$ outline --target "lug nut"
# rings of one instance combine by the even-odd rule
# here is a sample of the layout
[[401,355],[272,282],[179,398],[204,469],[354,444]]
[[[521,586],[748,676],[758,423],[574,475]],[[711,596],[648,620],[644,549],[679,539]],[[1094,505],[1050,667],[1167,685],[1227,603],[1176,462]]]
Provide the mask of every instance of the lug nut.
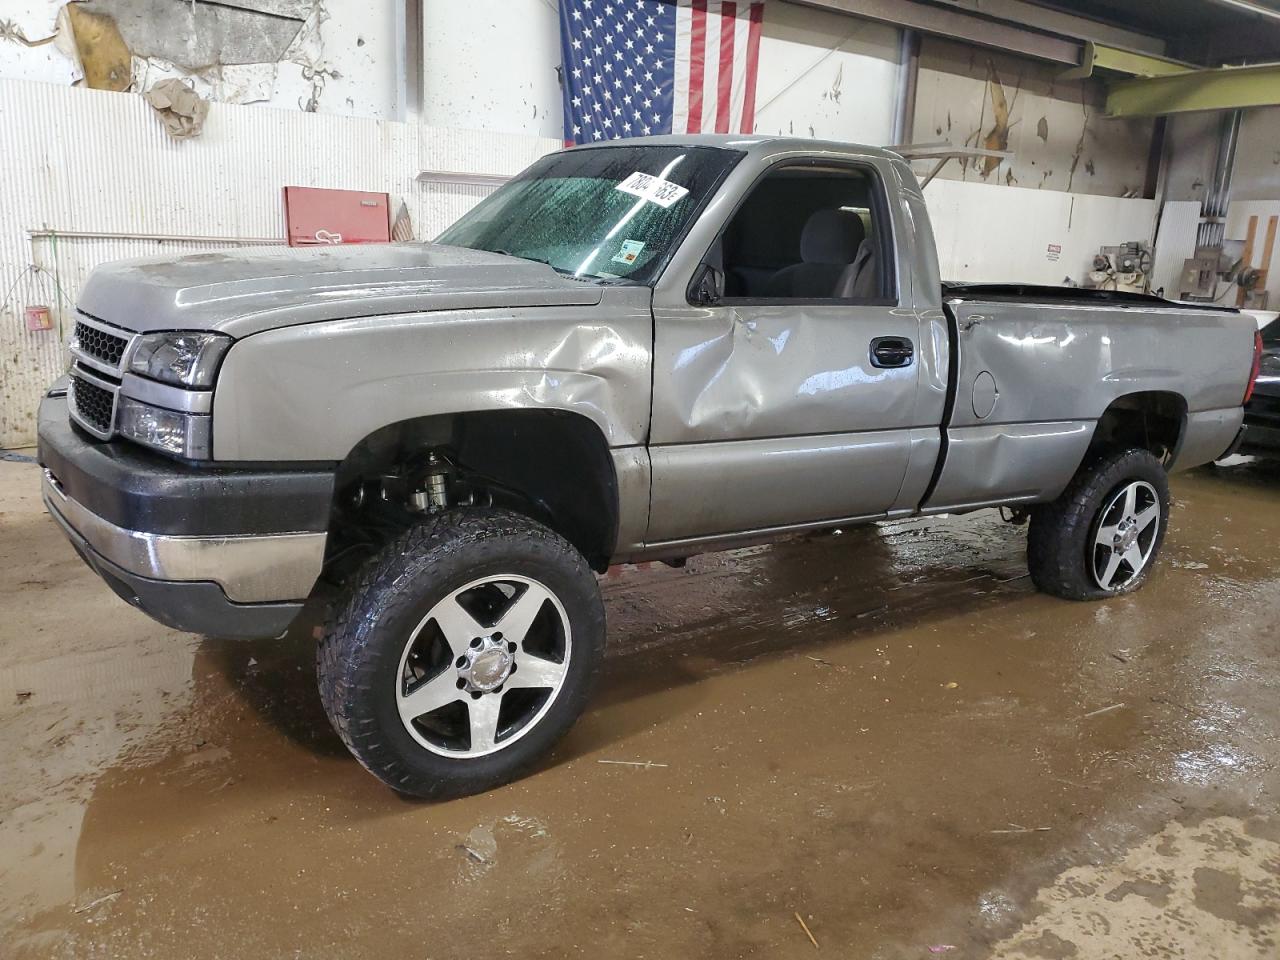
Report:
[[479,648],[483,642],[481,638],[474,638],[469,645],[473,648]]

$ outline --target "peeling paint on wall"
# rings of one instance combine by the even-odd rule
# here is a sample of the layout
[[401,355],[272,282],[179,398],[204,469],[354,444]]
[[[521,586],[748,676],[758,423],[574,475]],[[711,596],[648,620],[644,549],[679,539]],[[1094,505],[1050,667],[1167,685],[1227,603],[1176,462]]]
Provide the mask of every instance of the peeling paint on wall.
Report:
[[1113,120],[1102,115],[1103,89],[1097,81],[1061,81],[1054,66],[999,53],[978,52],[975,48],[930,36],[922,41],[913,142],[930,142],[942,138],[957,144],[1013,152],[1012,159],[986,158],[948,165],[940,174],[942,178],[1113,196],[1131,196],[1143,188],[1152,134],[1152,120]]
[[[197,95],[212,102],[255,103],[314,112],[393,118],[402,110],[400,78],[396,75],[397,9],[394,3],[357,4],[344,0],[76,0],[6,0],[5,16],[0,18],[0,76],[144,93],[169,78],[183,80]],[[94,45],[86,43],[90,26],[111,43],[109,57],[101,39]]]
[[122,36],[115,21],[109,14],[92,10],[87,4],[70,3],[64,9],[74,37],[76,53],[84,73],[84,83],[95,90],[126,91],[131,83],[130,50]]

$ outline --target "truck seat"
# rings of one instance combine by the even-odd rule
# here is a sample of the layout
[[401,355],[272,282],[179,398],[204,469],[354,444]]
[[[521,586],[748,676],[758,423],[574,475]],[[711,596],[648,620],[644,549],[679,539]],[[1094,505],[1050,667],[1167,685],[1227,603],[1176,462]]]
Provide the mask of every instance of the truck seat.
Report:
[[876,290],[874,246],[866,236],[862,220],[855,212],[839,209],[821,209],[813,213],[806,222],[801,235],[801,262],[782,268],[769,279],[765,296],[793,298],[861,298],[873,296]]

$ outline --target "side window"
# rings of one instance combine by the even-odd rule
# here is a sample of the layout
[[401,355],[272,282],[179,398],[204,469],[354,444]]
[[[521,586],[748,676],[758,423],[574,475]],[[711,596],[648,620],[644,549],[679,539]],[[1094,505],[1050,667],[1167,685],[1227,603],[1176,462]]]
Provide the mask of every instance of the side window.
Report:
[[886,241],[885,207],[878,178],[867,169],[805,166],[784,167],[771,172],[751,192],[726,228],[719,246],[723,256],[724,296],[729,299],[765,300],[794,299],[879,303],[891,298],[892,250]]

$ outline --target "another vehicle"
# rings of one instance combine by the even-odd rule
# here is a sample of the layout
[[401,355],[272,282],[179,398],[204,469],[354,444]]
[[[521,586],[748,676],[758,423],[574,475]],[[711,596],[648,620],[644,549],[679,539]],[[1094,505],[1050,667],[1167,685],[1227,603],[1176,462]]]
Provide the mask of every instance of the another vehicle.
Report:
[[1262,348],[1259,370],[1252,394],[1245,404],[1245,428],[1240,451],[1267,458],[1280,458],[1280,318],[1263,327],[1260,335]]
[[527,770],[580,715],[605,652],[605,618],[595,576],[613,563],[691,555],[854,522],[1002,506],[1029,522],[1028,561],[1035,584],[1060,598],[1098,599],[1134,591],[1148,578],[1168,523],[1168,472],[1212,461],[1237,438],[1255,344],[1251,322],[1230,309],[1185,307],[1147,296],[1023,286],[943,285],[924,196],[905,161],[881,149],[792,139],[668,137],[576,148],[542,158],[430,243],[204,255],[111,264],[94,271],[80,294],[69,376],[42,402],[39,431],[45,503],[83,557],[122,597],[169,626],[220,636],[278,636],[288,627],[322,578],[338,592],[318,650],[319,691],[335,729],[362,764],[399,792],[436,798],[487,789]]

